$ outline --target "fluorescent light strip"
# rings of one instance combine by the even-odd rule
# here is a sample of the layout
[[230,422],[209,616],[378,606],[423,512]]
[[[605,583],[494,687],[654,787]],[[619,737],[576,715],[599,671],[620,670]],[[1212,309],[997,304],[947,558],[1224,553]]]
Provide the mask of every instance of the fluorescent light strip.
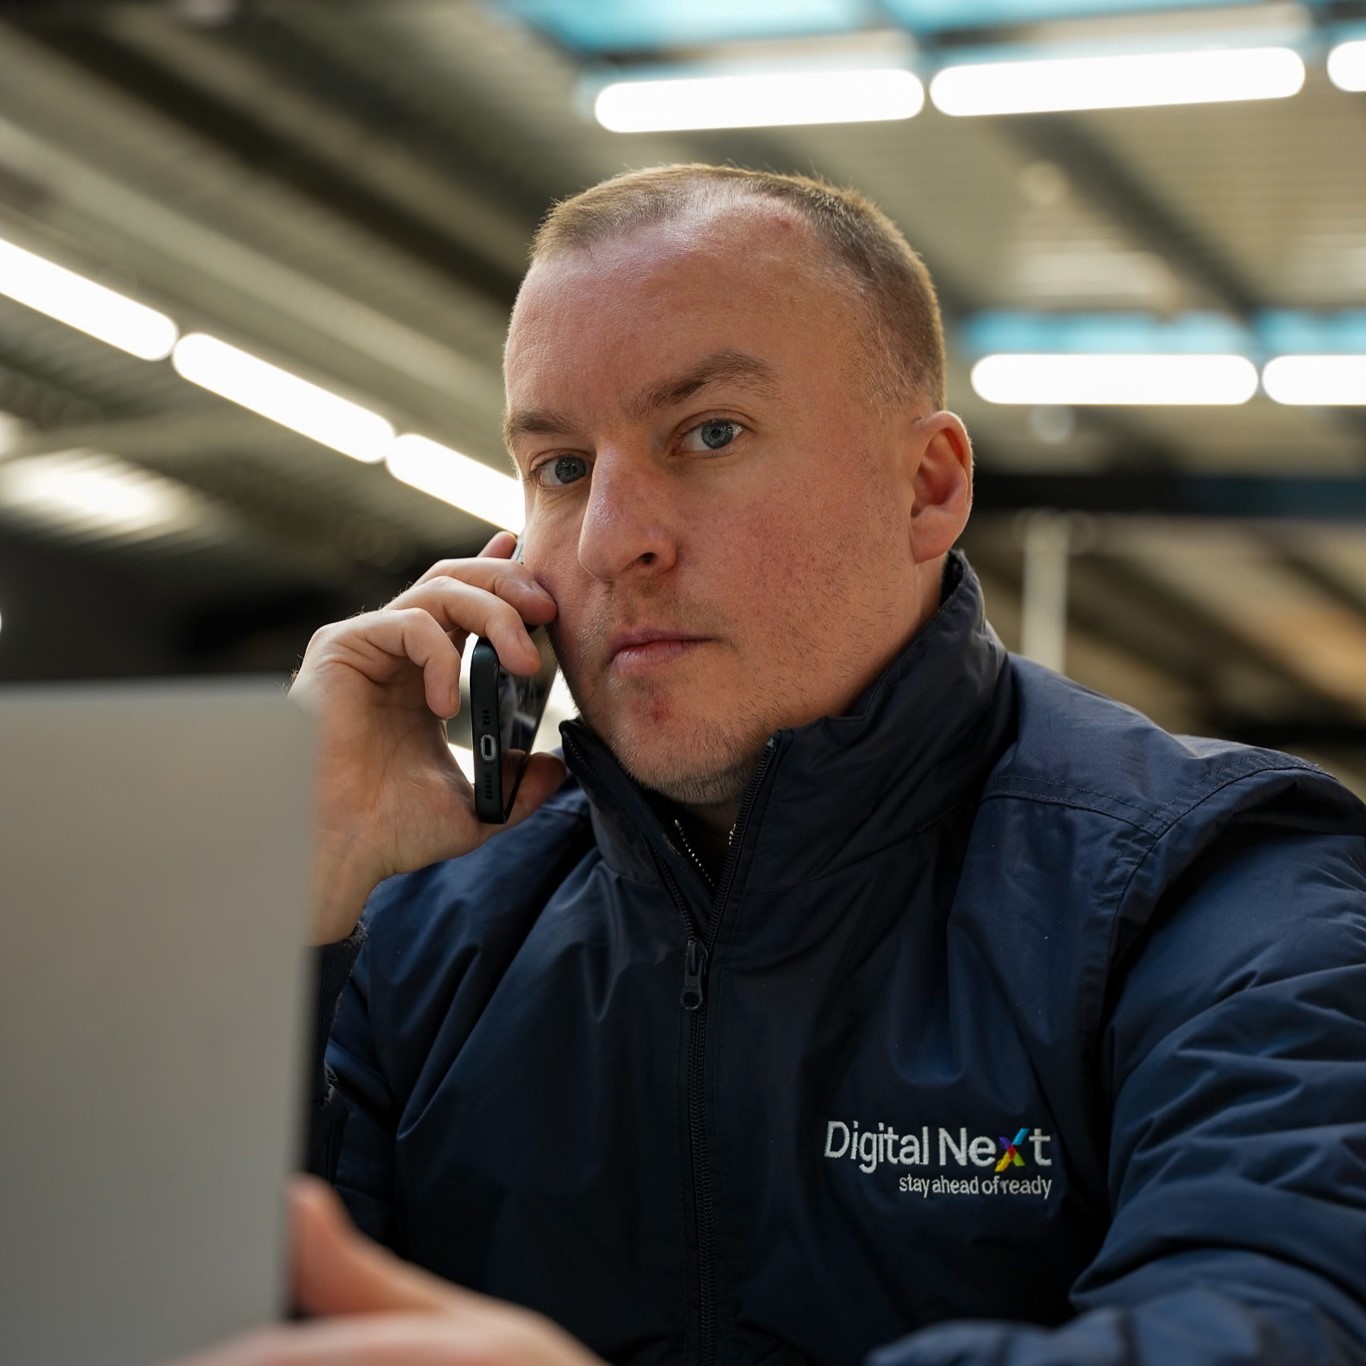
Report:
[[74,450],[16,458],[0,463],[0,506],[23,513],[49,524],[130,534],[152,532],[163,533],[194,524],[197,506],[184,487],[99,451]]
[[390,472],[402,481],[498,527],[520,532],[524,519],[524,499],[519,481],[457,451],[416,434],[405,434],[392,442],[385,460]]
[[1289,97],[1299,91],[1306,75],[1303,60],[1290,48],[1271,47],[977,63],[944,67],[930,82],[930,97],[939,111],[956,116],[967,116],[1204,103]]
[[176,324],[166,315],[11,243],[0,240],[0,292],[14,300],[93,337],[146,361],[162,360],[171,353],[178,334]]
[[176,344],[172,356],[173,366],[185,379],[341,453],[364,462],[380,462],[394,437],[394,428],[385,418],[328,390],[209,335],[198,333],[187,335]]
[[1349,92],[1366,91],[1366,40],[1355,40],[1340,44],[1331,50],[1327,59],[1327,71],[1331,81],[1341,90]]
[[1273,359],[1264,367],[1262,381],[1267,394],[1276,402],[1289,405],[1354,406],[1366,405],[1366,354],[1287,355]]
[[616,82],[601,90],[593,108],[599,124],[614,132],[637,132],[855,122],[906,119],[916,115],[924,104],[924,88],[914,73],[901,69],[843,69]]
[[975,392],[986,401],[999,404],[1134,405],[1236,405],[1246,402],[1256,392],[1258,376],[1252,361],[1237,355],[1128,355],[1001,354],[984,357],[972,367],[971,380]]

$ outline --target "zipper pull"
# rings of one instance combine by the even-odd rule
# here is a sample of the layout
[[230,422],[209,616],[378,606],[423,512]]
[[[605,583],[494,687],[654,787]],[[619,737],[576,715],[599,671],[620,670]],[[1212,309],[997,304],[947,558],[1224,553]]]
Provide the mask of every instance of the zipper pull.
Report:
[[683,1008],[688,1011],[696,1011],[703,1003],[703,980],[705,972],[707,953],[702,941],[696,938],[690,938],[687,943],[685,954],[685,970],[681,1001]]

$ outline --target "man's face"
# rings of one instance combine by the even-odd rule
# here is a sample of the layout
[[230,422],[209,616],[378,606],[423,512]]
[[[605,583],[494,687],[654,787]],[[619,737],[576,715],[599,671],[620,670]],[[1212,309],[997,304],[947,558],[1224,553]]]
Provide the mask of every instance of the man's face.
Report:
[[737,800],[772,732],[844,710],[915,630],[919,585],[908,539],[912,491],[902,457],[907,423],[872,412],[859,370],[867,365],[855,303],[831,283],[805,230],[784,213],[715,215],[704,224],[655,228],[545,260],[532,269],[514,312],[505,359],[511,444],[527,489],[526,563],[558,603],[555,649],[582,715],[637,780],[681,803],[723,806]]

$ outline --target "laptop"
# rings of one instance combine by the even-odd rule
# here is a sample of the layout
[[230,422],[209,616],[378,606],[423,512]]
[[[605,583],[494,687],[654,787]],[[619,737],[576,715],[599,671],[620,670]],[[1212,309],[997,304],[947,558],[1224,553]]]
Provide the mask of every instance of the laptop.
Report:
[[284,1314],[287,1300],[283,1186],[299,1155],[307,963],[302,944],[308,882],[310,722],[277,681],[31,686],[0,689],[0,1347],[6,1362],[148,1366]]

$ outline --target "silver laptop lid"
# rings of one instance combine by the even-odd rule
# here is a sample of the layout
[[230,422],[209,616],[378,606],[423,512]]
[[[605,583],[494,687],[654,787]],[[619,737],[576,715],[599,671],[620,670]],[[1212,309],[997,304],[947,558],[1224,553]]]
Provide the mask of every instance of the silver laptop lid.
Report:
[[149,1363],[279,1315],[283,1305],[282,1182],[297,1158],[305,959],[300,947],[308,878],[309,720],[275,681],[0,689],[0,1360],[27,1363]]

